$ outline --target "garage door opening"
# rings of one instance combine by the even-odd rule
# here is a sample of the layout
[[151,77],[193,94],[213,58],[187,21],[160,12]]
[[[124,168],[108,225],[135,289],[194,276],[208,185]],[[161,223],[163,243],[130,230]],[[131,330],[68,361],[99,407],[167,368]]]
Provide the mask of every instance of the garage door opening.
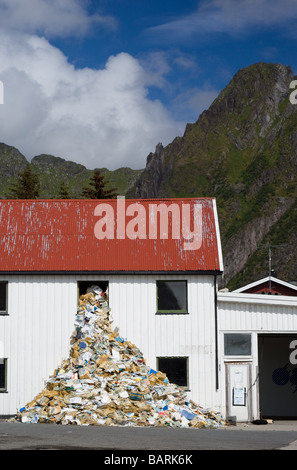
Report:
[[297,362],[295,365],[297,354],[293,351],[297,349],[293,342],[297,340],[297,335],[285,334],[264,334],[258,336],[259,398],[259,407],[262,418],[267,419],[281,420],[288,419],[297,419]]

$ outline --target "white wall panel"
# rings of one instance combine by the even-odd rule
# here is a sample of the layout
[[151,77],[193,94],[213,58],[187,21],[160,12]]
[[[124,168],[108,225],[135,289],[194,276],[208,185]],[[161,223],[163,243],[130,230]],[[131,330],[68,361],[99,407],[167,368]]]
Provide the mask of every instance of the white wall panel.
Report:
[[218,294],[218,305],[220,328],[222,330],[270,332],[284,332],[297,331],[297,298],[287,296],[267,296],[259,294],[248,294],[248,297],[241,294],[225,294]]
[[193,276],[175,275],[174,279],[188,279],[188,306],[189,314],[156,314],[156,279],[171,279],[169,275],[156,276],[148,275],[139,277],[129,276],[122,276],[116,280],[110,277],[110,304],[115,322],[119,327],[121,335],[130,340],[140,348],[150,367],[156,368],[156,357],[165,356],[189,356],[189,384],[192,398],[205,406],[213,406],[214,400],[211,392],[215,390],[214,353],[214,289],[212,276]]
[[[68,356],[70,344],[70,336],[73,330],[77,301],[76,285],[64,276],[57,278],[53,276],[45,276],[41,277],[25,275],[21,276],[6,276],[5,278],[8,282],[8,316],[0,316],[0,340],[4,345],[3,357],[8,359],[7,393],[0,393],[0,415],[13,414],[43,389],[44,382],[64,358]],[[71,295],[67,294],[70,289]]]
[[45,381],[68,355],[70,346],[70,337],[73,331],[77,305],[77,281],[109,281],[109,295],[113,327],[119,327],[120,335],[135,344],[142,352],[149,366],[156,369],[156,356],[189,356],[189,382],[192,399],[206,407],[214,407],[216,403],[215,381],[214,300],[213,276],[193,276],[175,275],[175,279],[188,279],[188,304],[189,314],[156,315],[156,279],[173,279],[167,275],[80,275],[54,275],[44,276],[11,275],[0,278],[9,282],[8,301],[8,316],[0,316],[0,340],[4,357],[8,358],[8,393],[0,393],[0,415],[14,414],[17,410],[35,397],[42,389]]

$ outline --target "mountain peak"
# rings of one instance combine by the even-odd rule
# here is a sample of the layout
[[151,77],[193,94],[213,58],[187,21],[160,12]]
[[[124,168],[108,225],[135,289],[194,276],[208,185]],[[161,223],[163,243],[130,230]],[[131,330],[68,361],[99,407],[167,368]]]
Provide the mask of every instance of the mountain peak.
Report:
[[229,125],[234,127],[239,130],[242,126],[246,130],[246,123],[252,124],[254,128],[260,126],[259,136],[264,136],[273,121],[279,114],[279,105],[289,94],[289,85],[293,77],[293,73],[291,67],[278,64],[257,63],[246,68],[240,69],[229,83],[221,92],[211,105],[207,111],[204,111],[196,123],[202,125],[202,121],[207,121],[213,127],[217,126],[224,119],[225,125]]
[[[142,198],[159,197],[173,197],[212,196],[216,197],[219,214],[225,265],[225,282],[229,282],[245,265],[258,245],[267,239],[272,229],[290,209],[297,195],[297,130],[297,108],[289,102],[290,86],[293,76],[291,67],[278,64],[258,63],[239,70],[207,110],[200,115],[196,123],[187,125],[184,136],[176,139],[162,150],[162,159],[159,150],[149,156],[146,168],[137,180],[133,196]],[[248,280],[253,281],[256,274],[254,270]],[[287,275],[295,279],[296,274],[292,272]],[[266,271],[261,273],[261,266],[258,273],[266,276]]]

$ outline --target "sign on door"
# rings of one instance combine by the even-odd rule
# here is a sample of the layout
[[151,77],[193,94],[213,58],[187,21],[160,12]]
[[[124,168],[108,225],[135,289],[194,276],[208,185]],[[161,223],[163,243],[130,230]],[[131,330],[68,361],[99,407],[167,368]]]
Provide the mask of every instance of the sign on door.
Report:
[[244,363],[231,363],[226,365],[227,369],[227,414],[230,416],[236,416],[236,420],[239,422],[247,422],[250,418],[250,397],[249,393],[250,381],[250,364]]

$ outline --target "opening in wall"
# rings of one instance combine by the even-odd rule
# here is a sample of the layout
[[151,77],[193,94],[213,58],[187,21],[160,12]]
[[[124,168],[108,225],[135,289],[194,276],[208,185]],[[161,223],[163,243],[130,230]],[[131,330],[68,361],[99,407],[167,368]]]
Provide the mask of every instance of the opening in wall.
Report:
[[8,391],[7,390],[7,359],[0,358],[0,392]]
[[157,357],[157,369],[166,374],[170,382],[183,387],[188,388],[189,384],[188,383],[188,357]]
[[93,280],[91,281],[78,281],[77,285],[78,287],[78,298],[82,295],[86,294],[88,290],[89,289],[94,286],[98,286],[103,292],[107,294],[107,302],[108,300],[108,288],[109,282],[107,281],[97,280]]
[[6,281],[1,281],[0,284],[0,314],[6,314],[7,312],[7,298],[8,286],[8,282]]

